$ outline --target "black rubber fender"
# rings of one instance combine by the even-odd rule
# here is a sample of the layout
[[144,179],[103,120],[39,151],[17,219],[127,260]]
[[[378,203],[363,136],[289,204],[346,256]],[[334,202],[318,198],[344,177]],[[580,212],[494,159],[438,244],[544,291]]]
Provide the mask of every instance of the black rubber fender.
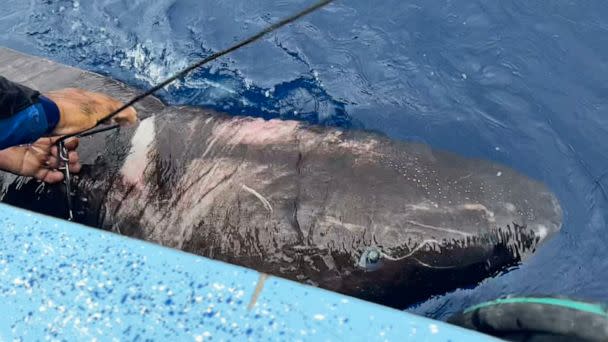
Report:
[[591,302],[575,300],[563,297],[532,296],[528,297],[508,297],[482,303],[471,307],[449,318],[449,323],[480,332],[509,341],[527,342],[554,341],[608,341],[608,311],[605,305]]

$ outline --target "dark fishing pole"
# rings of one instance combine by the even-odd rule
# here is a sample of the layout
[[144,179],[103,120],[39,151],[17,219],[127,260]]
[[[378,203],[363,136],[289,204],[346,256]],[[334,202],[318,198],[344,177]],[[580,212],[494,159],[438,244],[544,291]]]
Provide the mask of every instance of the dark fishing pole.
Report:
[[[112,118],[117,114],[175,81],[184,77],[194,70],[206,64],[258,40],[266,35],[303,17],[324,7],[335,0],[322,0],[293,15],[283,19],[265,28],[256,34],[249,37],[232,46],[211,55],[190,65],[181,71],[170,77],[141,94],[136,96],[119,108],[98,120],[93,129],[86,130],[82,132],[65,135],[58,139],[57,144],[60,154],[67,156],[67,150],[65,146],[65,140],[74,137],[84,137],[115,129],[119,127],[117,124],[100,128],[95,128],[103,122]],[[62,168],[64,173],[68,200],[68,215],[70,221],[73,217],[73,214],[70,191],[71,181],[69,177],[68,161],[67,158],[61,158],[64,164]]]

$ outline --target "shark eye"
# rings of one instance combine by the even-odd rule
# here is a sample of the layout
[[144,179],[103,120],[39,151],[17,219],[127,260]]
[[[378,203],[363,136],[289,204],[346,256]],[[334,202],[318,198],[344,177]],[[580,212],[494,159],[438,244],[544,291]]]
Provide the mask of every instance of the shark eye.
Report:
[[357,264],[358,267],[367,271],[374,271],[378,269],[382,264],[382,254],[381,250],[375,247],[367,247],[361,255]]

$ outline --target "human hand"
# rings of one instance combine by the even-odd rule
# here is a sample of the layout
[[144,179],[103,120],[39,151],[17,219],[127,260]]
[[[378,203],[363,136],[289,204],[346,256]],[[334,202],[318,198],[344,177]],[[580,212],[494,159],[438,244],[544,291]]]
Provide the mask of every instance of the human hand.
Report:
[[[60,120],[51,135],[63,135],[81,132],[94,127],[99,120],[122,106],[121,102],[104,94],[73,88],[68,88],[49,92],[43,95],[51,100],[58,106],[60,113]],[[137,113],[133,107],[129,107],[113,117],[110,123],[117,123],[122,125],[133,124],[137,122]]]
[[[61,182],[64,178],[63,174],[59,169],[59,163],[58,150],[55,144],[58,139],[56,136],[52,138],[41,138],[29,145],[24,145],[8,148],[0,151],[0,169],[19,175],[33,178],[48,183],[56,183]],[[75,138],[66,140],[65,145],[68,151],[70,172],[77,173],[80,171],[81,167],[76,149],[79,143],[78,139]]]

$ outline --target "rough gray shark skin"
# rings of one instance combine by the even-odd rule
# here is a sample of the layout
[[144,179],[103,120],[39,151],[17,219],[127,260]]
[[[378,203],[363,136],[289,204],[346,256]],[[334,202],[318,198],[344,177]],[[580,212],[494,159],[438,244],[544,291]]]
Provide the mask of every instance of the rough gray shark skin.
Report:
[[[423,144],[394,141],[378,134],[313,126],[293,121],[267,120],[245,117],[234,117],[199,108],[165,106],[156,99],[148,99],[137,106],[140,114],[146,118],[137,127],[81,140],[80,151],[85,167],[74,183],[77,221],[119,233],[321,287],[379,303],[401,308],[432,295],[474,284],[520,262],[531,255],[543,241],[558,232],[561,226],[562,213],[556,197],[543,185],[502,165],[482,160],[464,158],[447,152],[434,150]],[[0,74],[43,90],[65,87],[77,87],[104,92],[126,101],[135,91],[108,78],[0,48]],[[3,201],[56,216],[66,215],[63,186],[40,187],[37,182],[3,174]]]

